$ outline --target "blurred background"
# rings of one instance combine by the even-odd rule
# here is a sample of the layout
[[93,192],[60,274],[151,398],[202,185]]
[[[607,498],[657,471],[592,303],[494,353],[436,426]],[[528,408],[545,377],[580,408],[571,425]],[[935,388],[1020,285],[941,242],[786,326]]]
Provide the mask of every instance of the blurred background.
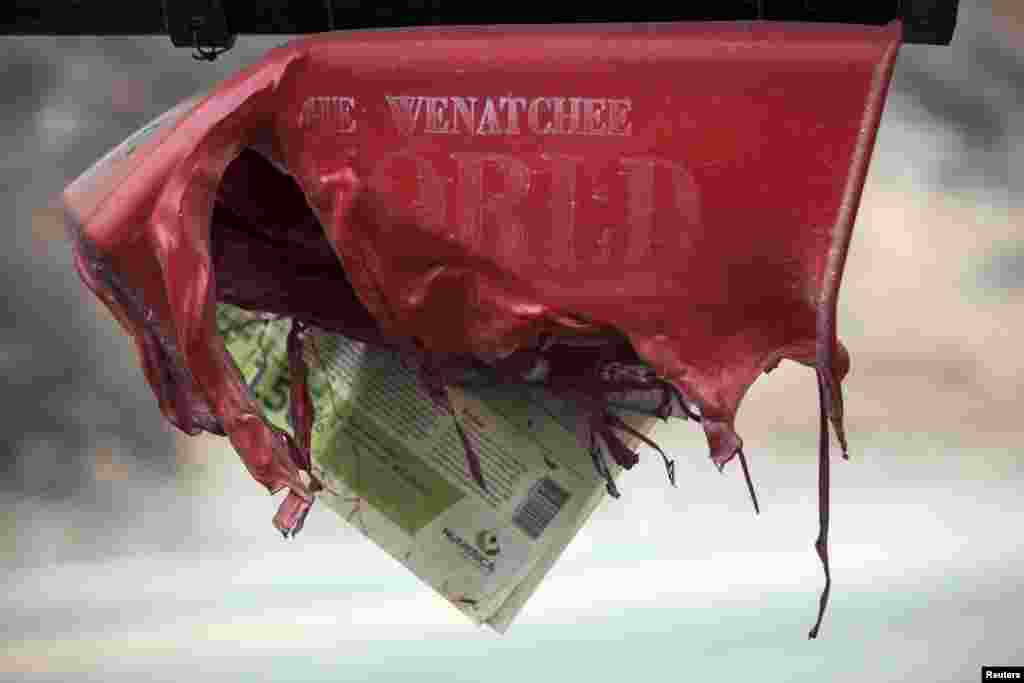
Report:
[[459,613],[323,506],[315,510],[299,538],[284,542],[269,524],[277,503],[249,478],[225,440],[185,437],[163,422],[127,339],[74,273],[57,200],[60,191],[102,154],[153,117],[251,62],[284,40],[247,37],[214,64],[196,62],[164,38],[0,38],[6,58],[0,77],[0,200],[10,222],[8,247],[0,252],[0,299],[7,313],[0,329],[0,394],[6,414],[0,440],[0,631],[0,679],[16,681],[225,680],[346,681],[350,680],[511,681],[523,678],[619,681],[627,677],[735,680],[755,674],[761,681],[976,681],[982,665],[1024,665],[1024,502],[1021,458],[1024,302],[1024,11],[1015,0],[964,2],[952,47],[905,46],[900,53],[855,231],[841,296],[840,334],[853,356],[846,408],[853,459],[833,466],[832,542],[834,589],[820,640],[806,641],[823,579],[815,556],[817,399],[813,372],[787,363],[755,385],[738,415],[764,511],[755,519],[736,464],[720,476],[707,458],[704,436],[691,422],[658,426],[652,436],[677,457],[679,488],[669,488],[654,453],[621,480],[622,499],[605,501],[504,637],[473,627]]

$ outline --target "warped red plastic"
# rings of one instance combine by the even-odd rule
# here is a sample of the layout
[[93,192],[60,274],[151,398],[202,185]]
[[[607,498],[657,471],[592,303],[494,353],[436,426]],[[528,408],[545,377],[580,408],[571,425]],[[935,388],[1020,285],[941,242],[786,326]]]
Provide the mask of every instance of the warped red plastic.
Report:
[[[353,311],[346,323],[349,336],[494,361],[537,346],[544,335],[622,335],[642,359],[698,409],[715,464],[723,467],[743,446],[733,426],[740,401],[757,376],[789,358],[817,369],[821,394],[821,533],[817,546],[827,571],[828,416],[844,446],[840,384],[850,363],[836,336],[836,301],[856,210],[900,38],[899,23],[883,27],[750,22],[423,29],[326,34],[294,41],[181,107],[175,122],[65,191],[80,276],[136,340],[141,363],[165,416],[186,433],[226,433],[254,478],[272,490],[291,491],[275,521],[287,530],[303,517],[314,496],[294,463],[295,442],[267,423],[215,329],[215,302],[228,299],[318,322],[335,306]],[[323,287],[315,275],[340,266],[345,286]],[[261,237],[230,238],[235,222],[259,226]],[[309,425],[308,405],[297,400],[294,423]],[[256,284],[233,293],[231,272]]]

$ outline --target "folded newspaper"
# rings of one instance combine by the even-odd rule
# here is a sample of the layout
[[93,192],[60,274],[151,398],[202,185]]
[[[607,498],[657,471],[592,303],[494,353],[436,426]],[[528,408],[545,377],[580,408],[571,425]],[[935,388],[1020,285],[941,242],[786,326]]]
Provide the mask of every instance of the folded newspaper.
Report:
[[[312,437],[312,471],[326,487],[318,498],[472,619],[503,633],[605,494],[605,483],[574,436],[580,416],[570,404],[533,385],[514,385],[447,389],[456,418],[433,402],[419,384],[416,373],[395,353],[312,328],[303,348],[316,415]],[[290,320],[218,304],[218,326],[227,347],[260,402],[270,422],[288,431],[289,369],[286,346]],[[453,419],[457,419],[479,454],[488,490],[483,490],[471,478]],[[652,420],[623,413],[622,418],[643,431]]]

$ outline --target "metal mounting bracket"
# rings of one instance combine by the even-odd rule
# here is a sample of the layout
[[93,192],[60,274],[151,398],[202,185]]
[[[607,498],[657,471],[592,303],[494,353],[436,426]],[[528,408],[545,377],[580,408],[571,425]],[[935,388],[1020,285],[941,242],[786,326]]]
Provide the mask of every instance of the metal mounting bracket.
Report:
[[193,59],[204,61],[212,61],[233,47],[237,36],[231,30],[229,19],[221,0],[162,0],[167,31],[175,47],[193,47]]

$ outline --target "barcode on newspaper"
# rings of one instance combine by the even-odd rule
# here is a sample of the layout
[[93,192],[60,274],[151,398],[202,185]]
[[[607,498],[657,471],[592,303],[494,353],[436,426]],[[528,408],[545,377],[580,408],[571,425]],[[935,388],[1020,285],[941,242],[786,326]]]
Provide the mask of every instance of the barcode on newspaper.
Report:
[[553,480],[546,476],[535,483],[526,497],[514,514],[513,521],[520,529],[534,540],[538,539],[571,495]]

